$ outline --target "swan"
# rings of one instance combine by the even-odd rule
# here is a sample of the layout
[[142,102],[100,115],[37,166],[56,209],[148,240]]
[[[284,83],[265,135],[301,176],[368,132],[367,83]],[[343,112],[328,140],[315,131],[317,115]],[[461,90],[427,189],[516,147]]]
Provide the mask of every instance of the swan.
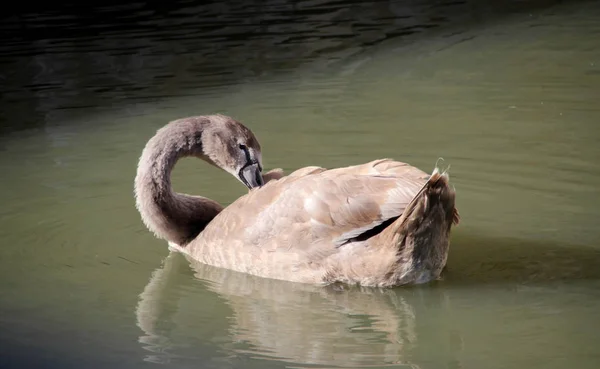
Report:
[[[380,159],[358,165],[333,169],[312,166],[299,169],[286,176],[279,168],[263,174],[261,146],[250,129],[230,116],[217,114],[183,118],[169,122],[148,141],[141,154],[134,183],[135,203],[144,224],[156,237],[166,240],[170,246],[197,262],[266,278],[325,285],[336,283],[374,287],[386,287],[426,283],[439,278],[447,260],[451,227],[459,223],[460,217],[455,205],[455,191],[449,184],[449,175],[436,167],[430,175],[413,166],[390,159]],[[231,174],[250,190],[225,208],[209,198],[173,192],[170,179],[171,171],[179,159],[188,156],[197,157]]]

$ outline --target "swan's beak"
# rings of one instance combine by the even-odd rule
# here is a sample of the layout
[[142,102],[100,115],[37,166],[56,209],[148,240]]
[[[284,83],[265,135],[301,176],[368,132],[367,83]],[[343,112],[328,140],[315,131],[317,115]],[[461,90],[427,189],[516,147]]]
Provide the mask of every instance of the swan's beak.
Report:
[[262,186],[264,183],[261,172],[261,166],[257,163],[252,163],[245,166],[239,171],[239,179],[250,189]]

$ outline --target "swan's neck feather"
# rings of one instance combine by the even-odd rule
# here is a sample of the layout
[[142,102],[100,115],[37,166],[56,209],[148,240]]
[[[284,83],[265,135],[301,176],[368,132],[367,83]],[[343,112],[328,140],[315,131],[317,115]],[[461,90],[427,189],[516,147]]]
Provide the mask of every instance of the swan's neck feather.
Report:
[[194,156],[206,160],[202,147],[202,135],[206,122],[200,118],[190,118],[185,120],[175,121],[157,131],[156,135],[149,140],[140,157],[134,187],[137,208],[141,215],[144,223],[156,236],[178,245],[184,246],[197,236],[212,219],[223,209],[221,205],[214,201],[206,198],[177,193],[172,190],[171,183],[171,172],[178,160],[187,156]]

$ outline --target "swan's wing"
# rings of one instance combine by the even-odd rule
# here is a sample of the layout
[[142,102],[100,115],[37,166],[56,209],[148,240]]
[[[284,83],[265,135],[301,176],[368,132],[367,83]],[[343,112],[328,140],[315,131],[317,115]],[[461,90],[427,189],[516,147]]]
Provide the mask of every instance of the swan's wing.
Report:
[[[329,170],[325,168],[316,166],[310,166],[301,168],[289,174],[288,177],[300,177],[314,174],[318,174],[327,171],[327,175],[333,175],[342,173],[346,174],[367,175],[380,175],[401,177],[402,176],[407,176],[427,178],[427,174],[406,163],[395,161],[391,159],[380,159],[364,164]],[[283,178],[285,176],[281,167],[268,172],[263,175],[265,183],[269,182],[270,180]]]
[[258,190],[252,192],[235,202],[220,215],[219,223],[246,244],[260,247],[269,251],[289,251],[310,254],[311,258],[323,258],[348,242],[359,237],[382,223],[400,216],[408,204],[426,181],[427,174],[406,164],[389,160],[381,160],[357,166],[332,170],[325,170],[321,168],[314,173],[297,176],[291,175],[270,183]]
[[428,174],[406,163],[393,160],[393,159],[385,158],[387,159],[379,159],[366,163],[349,167],[332,169],[328,171],[328,174],[334,174],[341,173],[363,175],[372,175],[391,176],[399,178],[409,178],[426,181],[428,177]]
[[321,173],[328,170],[324,168],[316,166],[309,166],[307,167],[301,168],[295,171],[290,174],[291,177],[299,177],[316,174]]

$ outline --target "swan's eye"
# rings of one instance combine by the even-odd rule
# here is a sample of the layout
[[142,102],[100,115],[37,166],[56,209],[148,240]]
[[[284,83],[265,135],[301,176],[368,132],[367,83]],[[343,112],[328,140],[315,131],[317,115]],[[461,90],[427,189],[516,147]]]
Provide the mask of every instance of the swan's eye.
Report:
[[239,144],[238,146],[241,150],[245,151],[247,150],[247,146],[243,144]]

